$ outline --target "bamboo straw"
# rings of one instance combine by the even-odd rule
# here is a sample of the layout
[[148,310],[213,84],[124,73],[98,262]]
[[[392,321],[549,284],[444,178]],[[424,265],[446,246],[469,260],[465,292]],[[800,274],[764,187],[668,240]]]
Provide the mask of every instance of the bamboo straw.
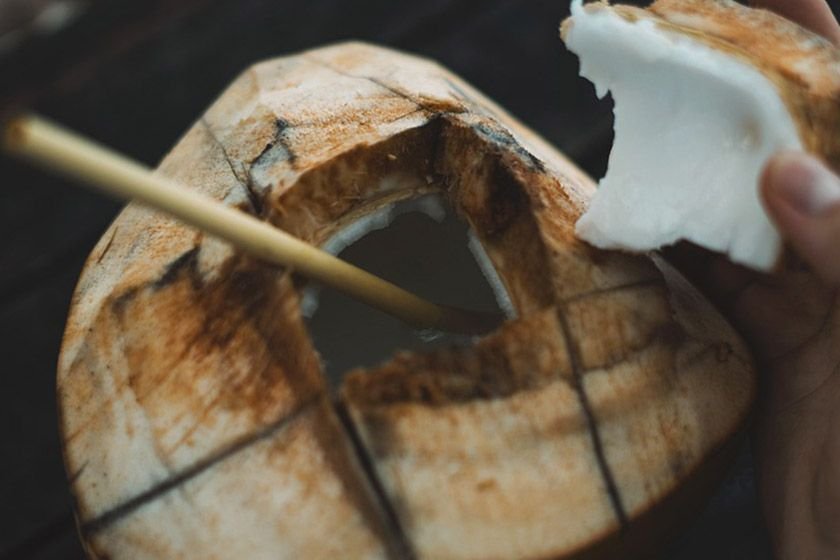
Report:
[[188,225],[227,241],[241,250],[261,260],[289,267],[298,273],[341,291],[352,297],[392,315],[415,327],[463,333],[477,333],[486,330],[499,320],[496,316],[434,304],[333,256],[239,210],[232,208],[153,173],[146,167],[115,152],[34,115],[20,115],[9,120],[3,130],[3,149],[9,153],[42,164],[118,198],[132,199],[173,216]]

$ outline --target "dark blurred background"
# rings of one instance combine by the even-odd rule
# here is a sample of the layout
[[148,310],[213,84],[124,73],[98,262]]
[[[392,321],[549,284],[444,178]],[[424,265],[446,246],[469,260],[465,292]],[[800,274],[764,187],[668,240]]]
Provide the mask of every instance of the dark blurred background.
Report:
[[[558,39],[558,24],[567,13],[567,0],[428,0],[421,2],[314,0],[293,1],[261,0],[102,1],[0,0],[0,100],[4,106],[31,108],[153,166],[237,73],[256,61],[343,39],[364,39],[435,58],[491,96],[596,176],[603,174],[612,138],[610,104],[596,102],[591,86],[577,77],[577,64]],[[121,205],[20,164],[0,158],[0,427],[0,558],[83,558],[76,535],[59,446],[55,399],[55,367],[68,305],[84,259]],[[751,464],[745,447],[730,477],[694,525],[663,553],[663,558],[770,558],[755,502]]]

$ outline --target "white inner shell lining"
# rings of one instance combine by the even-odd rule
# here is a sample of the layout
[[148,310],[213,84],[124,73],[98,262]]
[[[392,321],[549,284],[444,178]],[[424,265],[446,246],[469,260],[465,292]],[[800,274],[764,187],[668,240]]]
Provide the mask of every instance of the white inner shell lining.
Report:
[[658,248],[683,239],[728,255],[732,260],[764,271],[773,267],[781,250],[781,238],[764,211],[759,198],[758,181],[763,165],[776,150],[802,148],[796,126],[774,85],[754,67],[730,55],[644,19],[630,22],[608,9],[585,10],[579,0],[572,3],[573,20],[565,42],[581,61],[581,75],[593,82],[600,98],[611,90],[615,104],[615,137],[607,173],[589,207],[577,224],[578,236],[598,247],[642,251]]

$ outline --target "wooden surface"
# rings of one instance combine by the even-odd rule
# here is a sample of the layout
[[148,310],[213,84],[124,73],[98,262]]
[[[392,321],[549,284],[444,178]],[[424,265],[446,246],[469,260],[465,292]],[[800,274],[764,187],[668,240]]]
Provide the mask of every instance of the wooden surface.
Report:
[[[23,103],[153,166],[237,72],[257,60],[333,41],[355,38],[381,43],[436,58],[505,106],[597,176],[603,171],[611,139],[609,105],[595,102],[591,86],[576,77],[577,64],[557,38],[557,26],[568,8],[555,0],[435,0],[415,2],[311,0],[296,2],[190,0],[171,4],[162,0],[143,3],[122,1],[98,3],[59,35],[32,39],[0,59],[0,100]],[[3,366],[0,381],[0,425],[5,427],[0,475],[0,558],[81,558],[59,447],[55,405],[55,365],[69,300],[83,260],[120,206],[14,162],[0,160],[4,180],[0,195],[0,350]],[[768,558],[766,540],[758,517],[750,459],[745,450],[728,481],[696,523],[663,555],[667,558]]]

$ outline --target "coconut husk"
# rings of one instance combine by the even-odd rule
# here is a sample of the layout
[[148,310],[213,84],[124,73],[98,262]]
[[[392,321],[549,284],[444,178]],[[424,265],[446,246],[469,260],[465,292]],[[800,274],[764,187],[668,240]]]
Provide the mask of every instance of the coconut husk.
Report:
[[441,195],[471,227],[504,285],[515,311],[497,331],[459,348],[398,355],[382,366],[352,373],[337,393],[331,393],[299,309],[304,284],[289,271],[262,265],[159,214],[131,204],[117,218],[89,257],[74,296],[59,364],[58,393],[65,457],[81,533],[91,555],[104,558],[575,557],[634,553],[655,547],[681,517],[697,510],[726,465],[753,400],[756,376],[744,344],[711,306],[663,262],[594,249],[574,238],[574,224],[593,191],[593,182],[554,149],[452,73],[432,62],[365,44],[347,43],[263,62],[245,71],[192,127],[159,165],[157,172],[318,245],[392,203],[432,192]]

